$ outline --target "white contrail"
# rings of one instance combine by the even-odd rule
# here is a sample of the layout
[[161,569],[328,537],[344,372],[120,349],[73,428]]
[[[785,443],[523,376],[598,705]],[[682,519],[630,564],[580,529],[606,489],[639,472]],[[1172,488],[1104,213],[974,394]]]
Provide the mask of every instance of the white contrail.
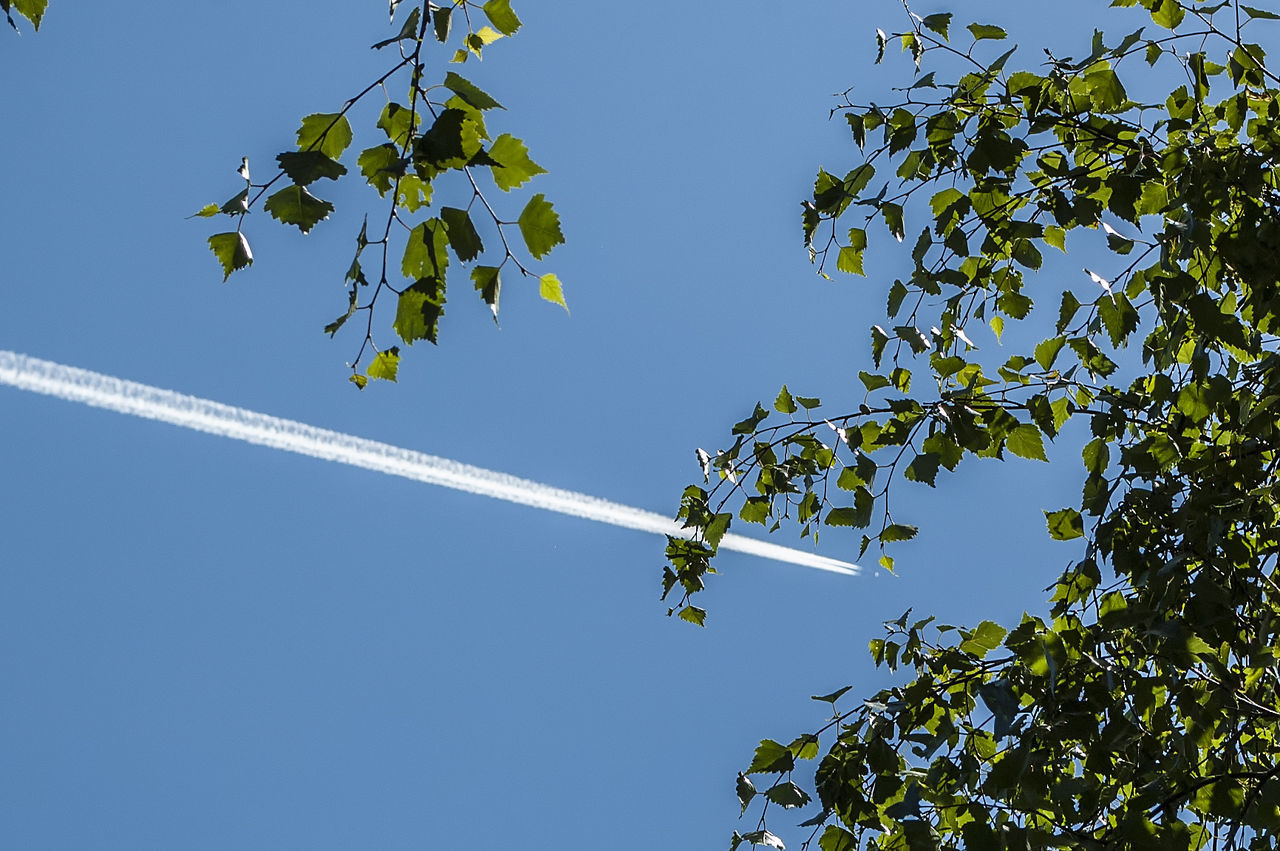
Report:
[[[524,479],[401,448],[149,386],[0,349],[0,383],[80,403],[283,450],[619,526],[664,535],[689,537],[689,532],[662,515]],[[849,575],[857,575],[857,565],[729,533],[719,543],[723,548],[784,562]]]

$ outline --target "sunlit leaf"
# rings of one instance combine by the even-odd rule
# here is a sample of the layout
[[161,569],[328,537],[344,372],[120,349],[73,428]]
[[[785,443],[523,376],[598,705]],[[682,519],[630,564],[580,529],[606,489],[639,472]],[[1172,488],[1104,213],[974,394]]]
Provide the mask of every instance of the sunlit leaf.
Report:
[[230,232],[212,235],[208,239],[208,244],[221,264],[224,272],[224,283],[232,272],[253,265],[253,255],[248,242],[244,235],[238,232]]
[[558,278],[555,274],[547,273],[539,277],[539,294],[545,300],[559,305],[569,312],[563,293],[562,285]]
[[532,196],[525,206],[518,219],[518,226],[530,254],[536,259],[540,259],[548,254],[555,246],[564,242],[564,237],[561,230],[559,217],[550,202],[546,201],[545,196],[540,193]]
[[485,14],[496,29],[505,35],[510,36],[515,34],[521,26],[521,22],[512,9],[509,0],[487,0],[482,7]]
[[338,160],[352,141],[353,135],[351,127],[346,117],[340,114],[316,113],[303,118],[297,134],[297,146],[300,151],[316,150],[333,160]]
[[264,210],[283,223],[297,226],[302,233],[308,233],[316,224],[329,216],[335,209],[330,202],[315,198],[305,187],[295,185],[286,187],[271,195],[264,204]]

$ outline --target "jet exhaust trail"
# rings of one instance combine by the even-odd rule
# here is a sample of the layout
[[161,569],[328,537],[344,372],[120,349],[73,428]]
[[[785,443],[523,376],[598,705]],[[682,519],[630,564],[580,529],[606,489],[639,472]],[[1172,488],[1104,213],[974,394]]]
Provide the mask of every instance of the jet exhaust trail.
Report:
[[[11,352],[0,349],[0,382],[17,388],[268,447],[340,463],[640,531],[687,538],[690,532],[663,515],[470,465],[199,398]],[[857,565],[735,534],[726,534],[719,545],[723,548],[782,562],[848,575],[859,573]]]

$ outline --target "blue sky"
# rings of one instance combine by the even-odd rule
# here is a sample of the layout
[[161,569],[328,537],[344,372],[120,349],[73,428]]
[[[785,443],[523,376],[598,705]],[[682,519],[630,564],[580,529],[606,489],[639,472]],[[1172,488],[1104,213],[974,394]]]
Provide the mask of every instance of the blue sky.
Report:
[[[792,738],[823,720],[811,696],[853,683],[852,698],[887,682],[866,659],[866,642],[909,606],[966,624],[1035,609],[1072,550],[1046,541],[1041,513],[1076,499],[1080,475],[1071,450],[1062,464],[973,467],[930,492],[902,483],[903,518],[922,527],[921,539],[898,550],[898,578],[870,570],[856,580],[724,553],[707,599],[707,630],[671,621],[658,601],[663,542],[648,536],[201,435],[0,387],[0,677],[0,837],[18,848],[401,848],[720,847],[738,822],[732,781],[761,737]],[[490,127],[520,135],[549,173],[534,185],[558,206],[568,241],[546,264],[563,280],[572,315],[539,300],[534,283],[506,282],[500,331],[468,287],[455,283],[438,346],[406,349],[399,383],[355,391],[343,368],[359,341],[319,330],[344,308],[342,282],[366,199],[353,188],[329,192],[339,211],[305,238],[256,213],[248,223],[257,262],[225,285],[205,244],[211,224],[183,216],[233,194],[241,155],[265,171],[307,113],[333,110],[378,74],[388,58],[366,47],[389,34],[383,3],[53,4],[40,34],[3,35],[3,285],[1,347],[476,464],[669,514],[698,472],[693,450],[721,446],[733,424],[785,382],[796,392],[856,404],[867,336],[901,259],[879,250],[866,279],[816,277],[801,246],[798,210],[819,163],[841,172],[859,161],[841,121],[826,121],[833,94],[853,84],[869,99],[906,80],[904,63],[873,73],[874,28],[902,26],[895,4],[708,2],[657,11],[632,4],[516,3],[526,28],[461,70],[509,107]],[[956,14],[1006,25],[1033,62],[1059,6],[982,3]],[[820,552],[853,560],[857,536],[827,533]],[[357,118],[357,149],[374,118]],[[1061,52],[1085,50],[1087,29]],[[778,542],[807,546],[784,528]]]

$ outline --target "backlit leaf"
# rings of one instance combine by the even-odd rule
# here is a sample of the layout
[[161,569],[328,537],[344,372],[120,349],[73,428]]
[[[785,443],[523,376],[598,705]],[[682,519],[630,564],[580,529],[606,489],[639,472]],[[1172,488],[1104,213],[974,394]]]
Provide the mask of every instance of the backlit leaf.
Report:
[[1029,424],[1022,424],[1011,430],[1006,439],[1006,446],[1014,454],[1020,457],[1036,460],[1047,461],[1041,432],[1036,426]]
[[271,195],[264,204],[264,210],[283,223],[297,226],[302,233],[308,233],[316,224],[329,216],[335,210],[331,203],[314,197],[305,187],[295,185],[286,187]]
[[401,267],[402,274],[408,279],[435,278],[443,280],[448,266],[447,247],[449,243],[446,225],[439,219],[433,218],[414,227],[406,241]]
[[301,186],[305,186],[321,178],[336,180],[347,172],[346,167],[319,151],[311,151],[287,152],[277,155],[277,161],[290,180]]
[[351,127],[346,117],[340,114],[318,113],[304,117],[297,134],[297,146],[300,151],[316,150],[333,160],[338,160],[352,141],[353,135]]
[[221,264],[224,272],[224,283],[232,272],[253,265],[253,255],[247,240],[240,232],[214,234],[208,238],[208,244]]
[[564,242],[564,237],[561,230],[559,217],[551,203],[546,200],[543,194],[539,193],[531,197],[518,218],[518,226],[530,254],[536,259],[540,259],[547,255],[555,246]]
[[395,382],[396,381],[400,356],[398,347],[393,347],[378,353],[366,371],[367,377]]
[[496,324],[498,313],[501,287],[500,278],[500,271],[499,267],[483,266],[477,266],[472,270],[471,277],[477,290],[481,295],[483,300],[490,308]]
[[479,110],[486,110],[494,108],[505,109],[496,100],[469,81],[450,70],[446,75],[443,85],[455,93],[464,101]]
[[459,208],[443,207],[440,210],[440,218],[444,221],[449,244],[460,261],[464,263],[472,261],[484,251],[483,243],[467,211]]
[[1007,32],[999,26],[974,23],[968,25],[967,28],[971,33],[975,40],[990,39],[1000,40],[1007,37]]
[[416,282],[399,296],[396,317],[392,326],[403,342],[410,345],[418,340],[425,339],[433,343],[437,342],[439,318],[444,314],[445,294],[444,281],[433,278],[425,278]]
[[526,147],[520,139],[504,133],[497,138],[489,148],[489,156],[500,165],[490,167],[496,185],[504,191],[519,187],[538,174],[543,174],[547,172],[530,158]]
[[561,306],[568,312],[569,310],[563,294],[562,285],[558,278],[555,274],[548,273],[539,277],[539,288],[540,296],[545,300]]
[[519,29],[522,23],[510,6],[510,0],[488,0],[482,7],[485,14],[497,30],[508,36],[514,35]]
[[1074,509],[1068,508],[1053,512],[1044,512],[1050,534],[1053,539],[1065,541],[1083,536],[1083,519],[1079,512]]

